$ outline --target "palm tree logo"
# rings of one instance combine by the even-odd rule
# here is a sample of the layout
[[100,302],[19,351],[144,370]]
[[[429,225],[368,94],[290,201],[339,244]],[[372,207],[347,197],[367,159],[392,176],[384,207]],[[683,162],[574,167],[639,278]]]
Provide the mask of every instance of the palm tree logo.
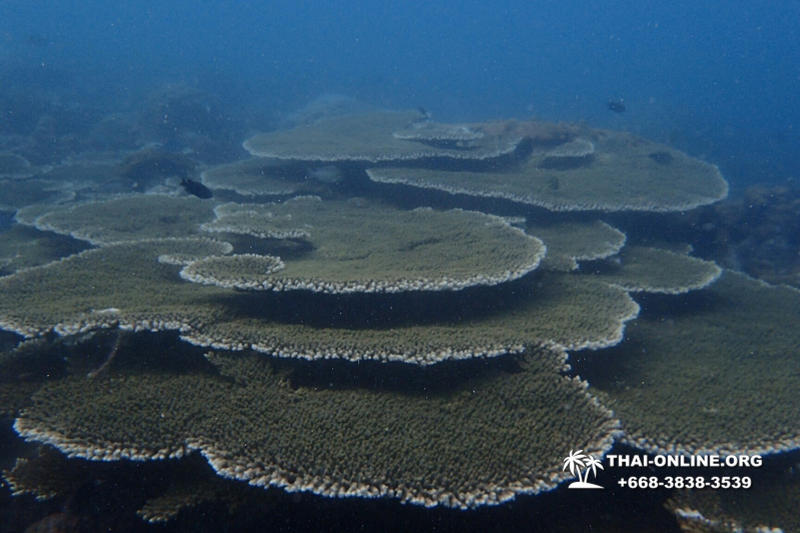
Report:
[[590,469],[595,478],[597,474],[597,469],[604,470],[600,461],[590,455],[583,453],[583,450],[572,451],[571,449],[569,454],[564,460],[563,470],[569,469],[570,475],[577,475],[578,480],[571,483],[568,488],[585,489],[593,488],[594,489],[602,489],[602,486],[587,481]]

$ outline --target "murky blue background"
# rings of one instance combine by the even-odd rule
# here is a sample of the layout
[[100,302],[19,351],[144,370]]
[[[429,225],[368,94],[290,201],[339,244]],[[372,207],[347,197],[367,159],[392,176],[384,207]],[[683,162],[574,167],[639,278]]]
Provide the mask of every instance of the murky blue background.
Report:
[[[389,107],[425,107],[439,120],[535,116],[555,120],[582,120],[592,125],[632,130],[671,144],[719,164],[735,188],[751,182],[777,182],[800,175],[800,1],[575,1],[319,1],[68,1],[4,0],[0,2],[0,79],[3,87],[33,87],[50,91],[59,98],[120,109],[165,82],[183,82],[216,93],[229,104],[255,116],[290,110],[323,93],[340,93]],[[606,100],[624,98],[628,111],[617,115],[606,109]]]

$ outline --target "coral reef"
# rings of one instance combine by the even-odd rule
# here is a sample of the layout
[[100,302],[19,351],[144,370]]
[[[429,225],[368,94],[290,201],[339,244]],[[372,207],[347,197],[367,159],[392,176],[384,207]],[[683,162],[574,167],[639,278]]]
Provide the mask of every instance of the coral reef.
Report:
[[[496,504],[554,489],[574,474],[564,469],[563,458],[577,448],[600,459],[614,444],[651,452],[775,454],[799,448],[796,316],[800,315],[800,292],[772,286],[716,265],[736,256],[751,271],[762,267],[744,253],[755,249],[772,264],[769,247],[790,250],[796,243],[796,196],[786,190],[750,190],[744,215],[723,202],[728,186],[716,167],[668,147],[624,133],[533,121],[433,122],[425,111],[385,111],[335,99],[316,103],[294,117],[290,128],[254,135],[243,144],[253,157],[206,168],[197,147],[204,142],[226,144],[221,111],[201,92],[174,86],[152,97],[142,115],[95,120],[95,132],[116,131],[108,147],[120,150],[133,119],[139,136],[162,142],[161,147],[73,158],[46,169],[17,145],[5,147],[5,209],[16,214],[16,225],[1,235],[0,324],[5,336],[0,361],[0,407],[19,435],[34,445],[52,446],[24,456],[5,474],[14,491],[56,497],[80,490],[64,482],[63,473],[110,464],[100,477],[119,475],[132,462],[167,472],[158,488],[128,506],[149,522],[179,520],[181,510],[214,502],[242,502],[244,485],[325,496],[375,498],[460,509]],[[173,181],[198,178],[214,193],[207,200],[186,196]],[[29,124],[31,142],[60,128],[41,116]],[[194,485],[171,467],[197,473]],[[63,455],[94,460],[70,463]]]
[[726,267],[742,271],[772,283],[786,283],[800,288],[800,186],[791,183],[784,185],[754,185],[747,188],[741,195],[716,205],[690,213],[672,223],[677,231],[685,231],[687,238],[703,256],[713,259]]
[[[183,371],[141,368],[134,364],[103,379],[67,378],[40,390],[14,426],[26,438],[53,444],[68,455],[108,461],[124,458],[142,460],[181,456],[198,449],[220,475],[260,486],[275,486],[333,496],[387,496],[427,506],[440,505],[461,508],[500,503],[523,493],[536,493],[553,487],[570,474],[561,471],[561,450],[576,445],[593,454],[601,454],[609,447],[617,425],[611,414],[590,396],[581,382],[560,375],[565,355],[557,351],[539,350],[517,360],[514,372],[498,364],[460,363],[409,372],[384,366],[354,372],[355,382],[320,386],[293,365],[275,364],[256,354],[207,353],[220,374],[189,368]],[[370,382],[387,379],[394,371],[404,374],[404,390],[371,386]]]
[[[245,141],[244,147],[254,156],[313,163],[359,162],[366,163],[413,161],[426,159],[481,160],[495,158],[512,153],[523,138],[506,134],[494,135],[483,135],[468,128],[470,140],[468,146],[450,145],[453,143],[431,143],[429,138],[404,134],[416,124],[425,124],[427,117],[419,111],[380,111],[324,119],[309,125],[298,126],[292,129],[260,134]],[[447,128],[438,125],[440,131]],[[451,133],[459,127],[451,127]]]
[[[661,145],[624,133],[599,130],[589,130],[582,133],[582,137],[541,152],[535,151],[516,167],[456,171],[432,167],[386,167],[372,168],[367,171],[370,178],[378,183],[394,183],[480,197],[499,198],[556,211],[641,211],[664,212],[686,210],[713,203],[726,197],[729,188],[716,167]],[[658,163],[648,156],[654,150],[669,150],[674,160],[668,167]]]
[[769,454],[797,448],[800,443],[800,406],[796,400],[796,392],[800,386],[800,362],[797,357],[797,348],[800,344],[796,320],[800,313],[800,291],[786,287],[773,287],[739,273],[727,272],[701,296],[697,306],[662,316],[642,317],[628,325],[625,344],[613,349],[580,374],[592,383],[594,392],[621,418],[626,442],[655,453],[677,453]]

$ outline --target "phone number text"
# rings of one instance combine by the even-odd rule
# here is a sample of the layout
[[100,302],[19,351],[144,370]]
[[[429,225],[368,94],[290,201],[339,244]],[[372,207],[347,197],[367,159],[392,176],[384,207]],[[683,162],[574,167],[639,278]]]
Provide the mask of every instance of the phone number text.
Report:
[[752,479],[748,476],[666,476],[662,477],[656,476],[631,476],[618,479],[617,484],[621,487],[635,489],[705,489],[749,489],[752,485]]

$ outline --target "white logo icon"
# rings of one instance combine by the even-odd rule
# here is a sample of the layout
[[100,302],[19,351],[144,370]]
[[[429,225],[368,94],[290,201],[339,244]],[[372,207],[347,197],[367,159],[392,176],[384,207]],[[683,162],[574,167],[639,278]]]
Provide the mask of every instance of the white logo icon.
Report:
[[569,454],[564,460],[563,470],[569,469],[570,475],[577,475],[578,480],[571,483],[568,488],[571,489],[601,489],[604,487],[587,481],[590,470],[596,478],[598,468],[603,471],[603,467],[600,461],[588,454],[584,454],[582,450],[575,451],[571,450]]

